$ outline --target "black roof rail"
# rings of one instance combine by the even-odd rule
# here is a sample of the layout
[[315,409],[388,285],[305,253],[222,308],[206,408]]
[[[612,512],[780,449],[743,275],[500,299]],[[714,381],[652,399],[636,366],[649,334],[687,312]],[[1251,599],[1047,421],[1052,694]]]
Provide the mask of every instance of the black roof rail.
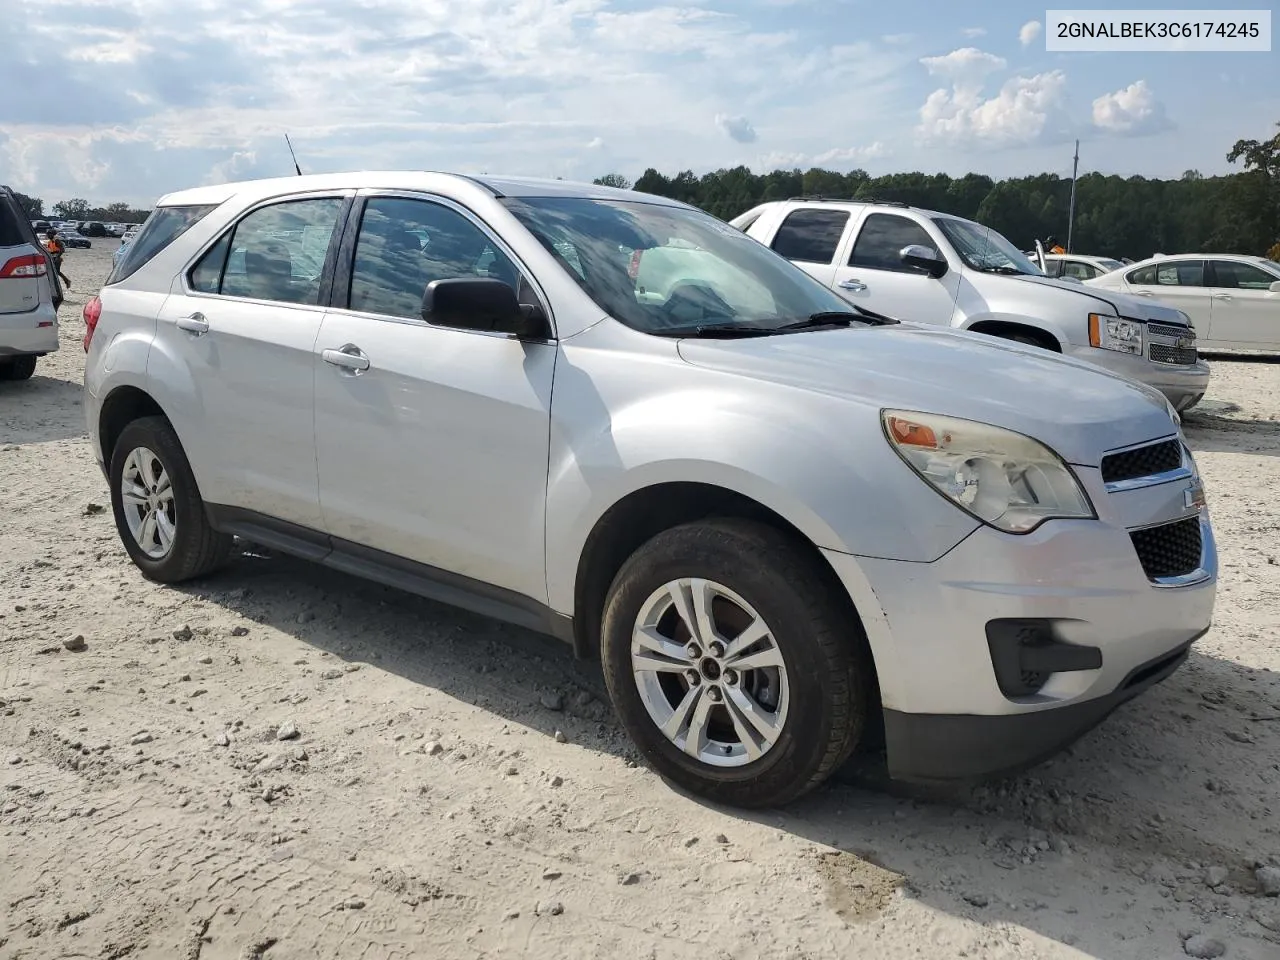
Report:
[[864,203],[909,208],[913,205],[902,201],[874,198],[861,198],[857,201]]

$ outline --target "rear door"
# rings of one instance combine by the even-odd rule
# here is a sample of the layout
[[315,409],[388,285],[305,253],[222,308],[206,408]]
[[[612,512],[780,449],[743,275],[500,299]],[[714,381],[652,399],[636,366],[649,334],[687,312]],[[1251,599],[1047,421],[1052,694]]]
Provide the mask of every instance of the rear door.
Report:
[[866,215],[858,225],[844,265],[835,270],[834,290],[855,304],[898,319],[950,325],[961,279],[961,272],[955,266],[940,278],[935,279],[923,271],[902,262],[901,249],[910,245],[925,246],[945,256],[945,247],[918,221],[900,214],[875,211]]
[[852,213],[846,209],[805,205],[795,208],[786,214],[769,245],[775,251],[827,286],[831,286],[835,278],[836,262]]
[[1257,266],[1239,261],[1214,260],[1210,262],[1211,327],[1214,341],[1241,348],[1280,350],[1280,293],[1270,292],[1270,286],[1280,278]]
[[249,210],[205,248],[160,309],[151,368],[157,368],[156,351],[166,352],[170,370],[179,370],[190,386],[174,392],[182,406],[174,415],[187,427],[183,441],[199,445],[192,460],[201,464],[202,495],[207,502],[319,530],[321,526],[315,459],[313,347],[321,324],[338,230],[350,198],[339,191],[274,199]]
[[1217,339],[1211,329],[1211,307],[1210,290],[1206,283],[1206,262],[1202,259],[1179,259],[1162,261],[1129,271],[1125,277],[1129,292],[1139,296],[1156,298],[1187,314],[1192,320],[1198,339],[1205,340]]

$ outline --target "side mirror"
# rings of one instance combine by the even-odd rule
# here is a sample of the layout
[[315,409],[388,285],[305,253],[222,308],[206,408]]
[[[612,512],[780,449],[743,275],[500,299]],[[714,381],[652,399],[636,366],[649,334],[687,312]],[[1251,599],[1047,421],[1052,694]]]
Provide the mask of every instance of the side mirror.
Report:
[[937,280],[948,272],[948,265],[946,261],[935,249],[919,244],[911,244],[901,249],[899,255],[901,260],[907,265],[921,270]]
[[1273,281],[1269,287],[1269,291],[1273,293],[1280,293],[1280,281]]
[[521,305],[512,287],[503,281],[490,278],[453,278],[433,281],[425,288],[420,316],[427,322],[436,325],[468,330],[500,332],[522,339],[546,339],[549,335],[549,324],[541,308]]

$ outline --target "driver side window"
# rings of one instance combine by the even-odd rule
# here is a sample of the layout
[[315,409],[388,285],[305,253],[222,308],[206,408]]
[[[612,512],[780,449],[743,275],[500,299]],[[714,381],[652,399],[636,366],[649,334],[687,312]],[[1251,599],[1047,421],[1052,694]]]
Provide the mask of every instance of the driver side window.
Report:
[[520,274],[512,261],[471,221],[451,208],[432,201],[407,198],[377,197],[369,199],[363,212],[356,247],[349,292],[349,308],[354,310],[407,319],[420,319],[425,288],[435,280],[467,278],[495,278],[520,291]]
[[919,244],[937,253],[937,246],[927,232],[917,223],[902,216],[874,213],[867,217],[860,229],[850,256],[849,265],[888,271],[908,273],[924,273],[920,269],[904,264],[900,256],[901,250],[908,245]]
[[342,198],[316,198],[282,202],[254,210],[238,222],[231,232],[210,248],[189,273],[192,288],[205,293],[304,305],[318,305],[325,260],[344,202]]

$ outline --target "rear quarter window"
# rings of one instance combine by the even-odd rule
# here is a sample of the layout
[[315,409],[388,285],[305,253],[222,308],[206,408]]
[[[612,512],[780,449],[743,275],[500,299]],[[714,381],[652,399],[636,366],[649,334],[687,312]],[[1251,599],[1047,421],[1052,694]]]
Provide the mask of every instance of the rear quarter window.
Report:
[[107,284],[119,282],[133,274],[179,237],[216,208],[217,204],[158,207],[153,211],[129,245],[126,252],[108,278]]

